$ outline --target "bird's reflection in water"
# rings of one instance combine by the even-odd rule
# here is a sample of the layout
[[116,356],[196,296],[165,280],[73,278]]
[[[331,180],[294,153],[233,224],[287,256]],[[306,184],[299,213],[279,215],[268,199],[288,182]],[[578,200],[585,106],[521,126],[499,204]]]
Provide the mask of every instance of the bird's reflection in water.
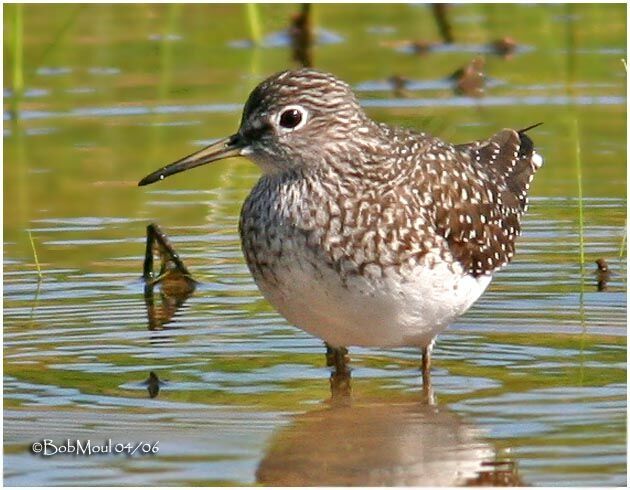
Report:
[[292,424],[284,427],[274,436],[266,453],[257,470],[257,481],[262,484],[276,486],[456,486],[506,486],[523,485],[512,461],[498,461],[494,447],[484,440],[479,429],[465,422],[455,413],[432,402],[434,394],[425,392],[410,397],[409,393],[373,399],[361,399],[350,396],[350,374],[348,370],[334,373],[331,378],[332,402],[328,408],[296,416]]
[[[194,285],[189,282],[186,278],[176,277],[175,273],[159,283],[159,288],[146,283],[144,291],[144,297],[147,313],[148,329],[154,331],[163,329],[165,324],[171,322],[175,314],[192,294],[194,290]],[[156,297],[159,293],[159,303],[156,304]]]
[[[161,330],[166,323],[170,322],[177,311],[192,294],[196,288],[196,283],[171,244],[167,235],[154,223],[147,226],[147,239],[143,273],[145,283],[144,294],[149,330]],[[154,255],[160,259],[160,273],[155,273],[153,269]],[[156,304],[155,298],[158,290],[160,295],[160,303]]]

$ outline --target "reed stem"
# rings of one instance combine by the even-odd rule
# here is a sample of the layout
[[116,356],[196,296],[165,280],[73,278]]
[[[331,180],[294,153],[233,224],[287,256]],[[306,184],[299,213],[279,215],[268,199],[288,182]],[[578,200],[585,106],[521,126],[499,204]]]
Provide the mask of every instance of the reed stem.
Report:
[[619,260],[623,259],[624,254],[626,246],[627,234],[627,218],[624,225],[624,232],[620,246],[619,253]]
[[576,115],[574,119],[574,129],[573,127],[575,146],[576,169],[578,200],[578,221],[579,243],[579,250],[580,266],[582,274],[584,269],[585,259],[584,230],[584,213],[582,170],[581,153],[581,148],[579,138],[579,123]]
[[13,91],[11,104],[12,106],[12,114],[15,119],[18,115],[18,108],[24,89],[23,43],[23,4],[15,4],[13,11],[13,47],[12,84],[12,91]]
[[[624,228],[624,232],[621,243],[619,251],[619,259],[622,260],[624,255],[626,245],[627,235],[627,218],[625,221]],[[621,60],[623,65],[626,72],[627,74],[627,64],[626,60],[622,58]]]
[[254,44],[258,46],[261,44],[262,36],[262,32],[258,7],[257,3],[247,3],[246,6],[247,17],[250,30],[250,35],[252,40]]
[[35,245],[34,240],[32,234],[30,230],[27,230],[28,235],[31,246],[38,275],[38,281],[41,281],[43,277]]

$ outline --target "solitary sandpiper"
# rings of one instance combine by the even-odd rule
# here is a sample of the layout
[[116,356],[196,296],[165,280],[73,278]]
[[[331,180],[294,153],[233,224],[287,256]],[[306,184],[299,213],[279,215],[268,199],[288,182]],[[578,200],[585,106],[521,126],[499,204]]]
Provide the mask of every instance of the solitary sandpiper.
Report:
[[239,130],[233,135],[154,172],[140,181],[139,185],[147,185],[184,170],[229,157],[244,156],[255,162],[264,172],[242,206],[239,226],[243,252],[250,271],[264,296],[289,322],[325,341],[336,352],[348,346],[396,347],[413,345],[422,349],[423,375],[428,375],[431,348],[435,337],[478,299],[492,279],[493,273],[512,260],[522,217],[528,206],[529,184],[543,161],[525,132],[534,126],[521,130],[503,129],[487,139],[454,145],[424,133],[375,122],[366,115],[349,85],[333,76],[309,68],[275,74],[256,87],[245,104]]

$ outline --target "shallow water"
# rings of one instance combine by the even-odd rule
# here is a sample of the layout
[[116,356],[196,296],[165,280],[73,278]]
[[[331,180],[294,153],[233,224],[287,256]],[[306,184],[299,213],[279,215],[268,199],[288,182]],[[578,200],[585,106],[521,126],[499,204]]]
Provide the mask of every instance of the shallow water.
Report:
[[[315,51],[315,64],[351,82],[374,119],[422,128],[455,142],[473,140],[506,126],[522,127],[544,121],[531,135],[547,161],[532,185],[531,205],[513,264],[500,272],[479,302],[439,338],[434,352],[433,381],[435,404],[426,405],[419,374],[419,353],[411,349],[352,349],[352,400],[332,396],[322,343],[287,324],[259,295],[242,260],[236,229],[240,204],[259,175],[255,166],[239,158],[187,173],[147,188],[136,188],[137,180],[158,167],[235,130],[247,92],[266,75],[291,65],[282,34],[270,36],[269,47],[254,49],[238,42],[248,37],[243,6],[89,5],[25,6],[25,96],[18,107],[20,120],[11,120],[11,91],[5,88],[4,171],[4,479],[8,485],[151,484],[376,484],[437,485],[497,481],[499,477],[525,485],[624,485],[626,478],[626,258],[619,259],[626,223],[626,157],[625,12],[623,6],[458,6],[451,9],[458,44],[420,57],[397,48],[393,42],[436,32],[427,6],[317,6],[317,20],[328,34]],[[167,324],[149,321],[165,299],[158,289],[148,309],[141,276],[146,224],[159,222],[200,284]],[[490,40],[510,34],[525,47],[507,60],[486,53],[486,72],[493,80],[482,99],[454,96],[444,79]],[[93,444],[160,441],[155,455],[41,458],[30,454],[30,444],[46,438],[91,440]],[[265,33],[282,31],[293,7],[262,7]],[[598,291],[594,260],[605,257],[612,271],[605,291]],[[410,78],[407,97],[394,96],[386,81],[394,73]],[[578,151],[582,168],[584,228],[580,228],[576,162]],[[161,379],[157,396],[150,398],[146,381],[152,371]],[[39,283],[27,230],[31,231],[44,278]],[[5,15],[5,45],[11,34],[11,15]],[[584,248],[585,266],[580,268],[580,242]],[[10,57],[4,79],[10,88]],[[566,44],[571,31],[576,44]]]

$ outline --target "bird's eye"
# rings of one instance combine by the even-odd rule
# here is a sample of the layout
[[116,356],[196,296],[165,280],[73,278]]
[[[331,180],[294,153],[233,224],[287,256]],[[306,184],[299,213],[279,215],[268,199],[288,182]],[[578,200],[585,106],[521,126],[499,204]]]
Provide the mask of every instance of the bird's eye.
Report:
[[293,129],[300,123],[302,119],[302,115],[300,111],[296,109],[290,109],[283,111],[280,117],[280,125],[285,128],[289,129]]
[[306,121],[307,116],[306,112],[302,107],[296,106],[292,106],[287,108],[286,108],[279,114],[278,118],[278,122],[279,126],[287,130],[293,130],[298,129],[304,125]]

